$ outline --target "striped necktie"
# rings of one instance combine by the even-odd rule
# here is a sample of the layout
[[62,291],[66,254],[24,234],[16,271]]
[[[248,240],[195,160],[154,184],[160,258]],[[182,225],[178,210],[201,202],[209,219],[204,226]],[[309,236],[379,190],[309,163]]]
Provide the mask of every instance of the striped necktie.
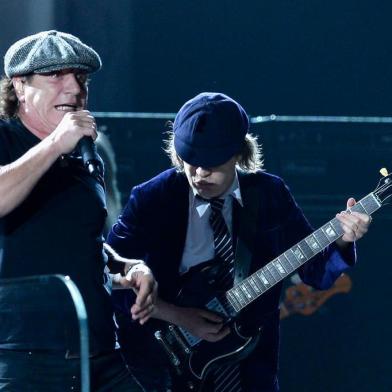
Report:
[[[234,255],[232,239],[226,223],[222,214],[222,210],[224,203],[224,199],[210,199],[211,210],[210,221],[214,236],[215,257],[218,258],[221,264],[216,277],[216,284],[218,289],[227,290],[233,286],[234,272]],[[240,368],[238,363],[231,365],[225,365],[217,369],[213,374],[214,392],[241,392],[242,390],[240,383]]]
[[222,214],[222,211],[224,203],[224,199],[211,199],[210,202],[211,209],[210,224],[213,231],[214,238],[215,258],[219,259],[220,267],[216,279],[217,287],[222,290],[227,290],[231,288],[233,284],[234,272],[234,254],[232,240],[229,230]]

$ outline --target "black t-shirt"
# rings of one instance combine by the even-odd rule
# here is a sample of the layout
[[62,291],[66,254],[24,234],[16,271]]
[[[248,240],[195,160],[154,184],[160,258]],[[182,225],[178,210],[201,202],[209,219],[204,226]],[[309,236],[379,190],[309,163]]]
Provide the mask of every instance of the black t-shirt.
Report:
[[[91,353],[110,351],[115,347],[114,326],[110,296],[104,285],[104,270],[106,259],[103,250],[103,240],[102,233],[106,217],[105,196],[103,186],[84,170],[81,157],[70,157],[59,158],[38,182],[27,198],[16,208],[0,220],[0,278],[15,278],[35,275],[54,274],[68,275],[77,284],[85,303],[88,315]],[[25,128],[19,120],[0,121],[0,165],[6,165],[18,159],[31,148],[41,141]],[[26,348],[24,341],[3,341],[4,337],[0,337],[0,348]]]

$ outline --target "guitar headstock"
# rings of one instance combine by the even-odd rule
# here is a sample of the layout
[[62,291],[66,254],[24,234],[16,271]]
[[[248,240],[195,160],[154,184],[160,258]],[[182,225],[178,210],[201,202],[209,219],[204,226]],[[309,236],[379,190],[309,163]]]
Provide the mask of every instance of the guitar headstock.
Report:
[[388,204],[391,203],[392,193],[392,173],[388,173],[388,171],[384,168],[380,170],[380,172],[383,176],[380,180],[377,187],[373,192],[382,205]]

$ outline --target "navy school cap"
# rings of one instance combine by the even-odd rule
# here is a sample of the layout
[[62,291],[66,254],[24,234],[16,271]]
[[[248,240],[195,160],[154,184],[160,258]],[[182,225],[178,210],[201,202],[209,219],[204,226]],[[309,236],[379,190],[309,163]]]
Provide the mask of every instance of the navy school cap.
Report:
[[174,136],[174,146],[177,154],[185,162],[194,166],[207,167],[214,167],[223,164],[229,160],[235,155],[241,151],[245,138],[249,128],[249,122],[247,114],[240,104],[225,94],[210,92],[204,92],[199,94],[184,104],[176,115],[173,128]]

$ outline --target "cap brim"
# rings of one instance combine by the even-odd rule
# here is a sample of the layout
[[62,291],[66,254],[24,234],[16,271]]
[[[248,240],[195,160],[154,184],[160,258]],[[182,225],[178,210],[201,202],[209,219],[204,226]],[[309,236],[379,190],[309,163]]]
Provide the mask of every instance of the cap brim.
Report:
[[213,147],[214,146],[201,147],[199,146],[195,147],[183,142],[182,140],[175,136],[174,141],[174,145],[176,152],[181,159],[192,166],[203,167],[214,167],[219,166],[227,162],[234,156],[239,153],[238,148],[238,142],[232,145],[228,145]]

